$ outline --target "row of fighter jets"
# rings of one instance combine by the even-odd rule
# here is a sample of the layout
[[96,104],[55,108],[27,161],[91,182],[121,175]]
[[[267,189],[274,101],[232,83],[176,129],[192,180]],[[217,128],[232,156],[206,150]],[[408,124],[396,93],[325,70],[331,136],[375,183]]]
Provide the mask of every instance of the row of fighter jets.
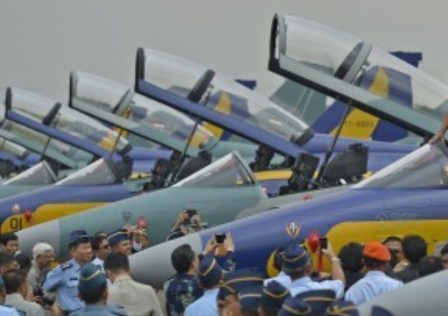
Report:
[[[189,243],[198,253],[214,234],[231,232],[236,246],[236,259],[240,268],[255,266],[268,275],[276,273],[269,268],[273,250],[284,241],[295,239],[305,242],[317,257],[315,242],[319,236],[327,236],[336,249],[351,241],[381,240],[390,235],[420,234],[427,240],[430,252],[435,251],[448,239],[447,197],[444,190],[448,181],[448,152],[443,144],[419,146],[436,133],[448,100],[448,87],[415,68],[365,41],[313,22],[277,14],[272,22],[269,69],[293,82],[293,97],[281,106],[211,69],[165,53],[146,49],[137,50],[135,85],[133,89],[92,74],[73,72],[70,77],[70,93],[68,106],[23,90],[9,88],[6,93],[0,135],[2,140],[0,172],[5,180],[0,186],[0,212],[1,232],[18,231],[22,250],[29,255],[35,242],[41,241],[53,244],[60,259],[66,258],[69,231],[82,228],[93,234],[98,231],[116,231],[125,225],[141,221],[147,223],[151,247],[131,257],[132,270],[137,280],[159,287],[174,272],[169,264],[171,251],[180,244]],[[197,209],[210,228],[169,242],[165,240],[179,212],[185,209]],[[315,133],[291,108],[325,108],[314,125],[330,134]],[[393,311],[408,307],[387,306]]]

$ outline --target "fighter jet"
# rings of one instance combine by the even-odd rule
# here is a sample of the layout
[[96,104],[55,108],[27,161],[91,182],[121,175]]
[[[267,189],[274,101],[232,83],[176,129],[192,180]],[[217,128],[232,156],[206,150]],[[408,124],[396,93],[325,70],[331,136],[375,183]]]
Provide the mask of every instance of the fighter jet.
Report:
[[269,261],[276,247],[290,239],[305,243],[317,257],[319,252],[319,237],[328,237],[337,252],[345,244],[352,241],[364,243],[370,240],[382,240],[391,235],[402,236],[411,233],[420,234],[428,243],[429,253],[446,240],[446,232],[448,228],[448,218],[446,212],[446,189],[448,182],[448,149],[442,145],[438,145],[425,145],[349,189],[295,205],[291,205],[216,227],[152,247],[131,257],[131,266],[136,280],[159,287],[173,272],[170,262],[170,255],[174,248],[181,244],[189,243],[196,252],[201,252],[207,241],[217,234],[231,232],[235,245],[235,255],[239,268],[255,267],[269,275],[276,273],[270,267]]
[[[269,153],[277,151],[290,158],[292,162],[299,155],[299,150],[307,152],[322,159],[328,152],[337,153],[346,150],[349,145],[358,142],[369,148],[368,169],[372,171],[378,170],[413,150],[415,146],[398,145],[380,142],[362,141],[340,137],[334,142],[335,138],[329,135],[317,134],[305,123],[262,96],[215,71],[213,76],[209,76],[211,70],[205,67],[175,56],[157,51],[139,48],[137,52],[136,65],[136,77],[135,90],[142,94],[176,109],[197,117],[211,125],[211,130],[222,138],[233,139],[238,135],[243,134],[254,143],[268,143],[269,148],[259,151],[267,153],[262,159],[269,159]],[[202,96],[202,103],[192,102],[185,97],[187,91],[198,86],[206,87]]]
[[[22,141],[29,138],[35,143],[44,147],[44,152],[52,152],[46,150],[47,146],[56,152],[59,150],[69,158],[62,160],[61,166],[75,157],[77,163],[90,160],[94,162],[62,179],[52,186],[13,196],[0,200],[0,228],[2,232],[20,229],[69,214],[85,210],[92,207],[132,196],[141,192],[148,179],[144,178],[128,181],[132,171],[132,162],[126,157],[122,157],[113,150],[109,151],[98,146],[92,141],[83,138],[79,138],[60,129],[56,129],[52,124],[45,125],[29,112],[32,107],[23,106],[28,112],[22,110],[14,100],[22,100],[19,94],[10,89],[6,104],[6,112],[2,127],[13,133],[17,133]],[[56,160],[52,160],[52,167],[44,163],[12,181],[0,187],[16,187],[18,191],[32,184],[33,179],[37,178],[41,179],[45,177],[49,183],[40,184],[40,187],[54,183],[57,179],[54,170]],[[57,122],[57,114],[60,108],[56,105],[56,110],[50,111],[42,121]],[[104,158],[95,161],[99,156]]]
[[[177,214],[185,208],[195,208],[199,210],[214,211],[216,206],[227,211],[224,219],[222,212],[208,213],[205,221],[216,224],[234,219],[245,208],[253,206],[266,197],[260,194],[258,186],[246,186],[247,190],[244,194],[251,190],[256,197],[251,199],[250,203],[239,206],[237,210],[232,206],[225,204],[234,200],[233,194],[220,190],[216,190],[220,194],[225,194],[225,198],[213,196],[200,184],[196,189],[195,198],[178,193],[190,191],[176,185],[170,188],[103,207],[98,208],[88,213],[75,215],[21,232],[21,238],[24,251],[30,245],[27,241],[32,235],[52,243],[60,252],[61,258],[66,255],[64,244],[68,237],[68,232],[75,229],[82,223],[91,223],[87,228],[91,234],[99,230],[113,231],[120,228],[126,223],[125,219],[131,216],[136,220],[143,215],[149,223],[158,222],[156,229],[149,229],[149,237],[153,245],[164,241]],[[233,133],[242,135],[251,140],[267,145],[289,157],[303,153],[301,147],[293,143],[277,130],[271,131],[263,129],[241,119],[219,113],[204,106],[190,101],[185,97],[157,87],[143,80],[139,80],[140,89],[147,95],[161,102],[198,116],[212,123],[226,128]],[[190,85],[190,89],[174,84],[169,83],[172,91],[184,91],[184,96],[193,91],[199,95],[199,100],[204,95],[195,92],[206,90],[214,76],[206,68],[203,75],[201,70],[196,83]],[[268,114],[272,112],[283,118],[282,113],[268,108],[260,116],[267,115],[267,123],[277,126],[282,131],[282,124],[275,124],[275,119]],[[399,147],[397,153],[392,145],[380,143],[379,147],[391,151],[391,154],[396,154],[395,159],[404,153],[399,150],[410,150],[411,146]],[[240,98],[254,100],[260,102],[258,96],[247,96],[247,91],[241,86],[237,86],[232,91],[237,91]],[[148,59],[144,56],[137,59],[137,73],[142,75],[142,62]],[[49,231],[58,231],[59,238],[44,234]],[[84,104],[75,105],[87,113],[89,107]],[[189,69],[188,62],[181,60],[176,63]],[[94,219],[106,217],[105,213],[110,220],[100,223]],[[157,60],[173,62],[162,54]],[[165,76],[182,79],[181,75],[172,73]],[[99,117],[113,111],[109,110],[95,114]],[[234,82],[228,79],[225,83],[233,87]],[[124,126],[129,122],[121,122],[113,125]],[[219,90],[220,85],[219,81],[213,84]],[[293,129],[286,129],[285,133],[293,133]],[[135,125],[124,129],[129,130],[135,129]],[[156,69],[168,68],[159,65]],[[202,175],[201,171],[191,176]],[[271,163],[267,159],[267,164],[263,163],[265,166]],[[267,151],[259,150],[262,154]],[[161,203],[162,197],[166,200]],[[263,156],[258,161],[263,161]],[[142,50],[138,55],[142,56]],[[296,122],[291,126],[297,126]],[[212,187],[213,193],[216,188]]]
[[[275,73],[326,95],[331,100],[335,100],[335,104],[320,118],[320,123],[327,126],[324,132],[338,132],[342,137],[349,128],[356,127],[358,136],[417,143],[418,137],[427,139],[437,131],[448,97],[448,87],[416,68],[363,40],[328,27],[311,21],[277,14],[274,17],[271,29],[271,38],[269,56],[269,69]],[[412,109],[404,117],[398,115],[401,111],[399,106]],[[412,117],[420,124],[410,127],[406,122]],[[342,120],[344,124],[341,129],[336,130]],[[380,121],[378,115],[386,119]]]
[[237,152],[232,152],[170,187],[134,197],[86,212],[62,218],[29,228],[18,232],[22,251],[29,254],[36,240],[50,243],[55,249],[61,259],[67,257],[69,232],[77,228],[81,227],[91,234],[100,231],[113,231],[121,228],[128,224],[135,224],[140,218],[144,218],[148,224],[148,236],[152,245],[165,241],[180,212],[187,209],[194,209],[198,211],[203,222],[210,226],[231,221],[236,217],[240,210],[255,205],[260,201],[268,198],[258,183],[249,167]]

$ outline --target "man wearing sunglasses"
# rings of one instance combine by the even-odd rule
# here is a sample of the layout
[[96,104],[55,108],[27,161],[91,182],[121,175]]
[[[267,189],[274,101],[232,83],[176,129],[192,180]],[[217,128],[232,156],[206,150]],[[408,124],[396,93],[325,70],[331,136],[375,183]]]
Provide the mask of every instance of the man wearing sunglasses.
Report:
[[93,237],[92,242],[92,248],[95,259],[91,262],[95,265],[100,266],[103,271],[104,271],[104,261],[111,251],[111,248],[107,240],[107,235],[102,234],[98,234]]

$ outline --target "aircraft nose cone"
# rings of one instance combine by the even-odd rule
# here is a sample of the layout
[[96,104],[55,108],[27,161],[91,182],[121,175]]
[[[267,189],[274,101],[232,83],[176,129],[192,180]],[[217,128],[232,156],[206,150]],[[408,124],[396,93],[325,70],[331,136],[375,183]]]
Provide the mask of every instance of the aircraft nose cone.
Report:
[[58,221],[51,221],[46,223],[37,225],[17,232],[19,240],[20,250],[26,255],[32,258],[32,249],[34,245],[40,242],[48,243],[53,246],[57,256],[60,250],[60,226]]
[[130,259],[130,266],[132,275],[136,281],[150,285],[157,289],[161,289],[165,281],[175,273],[171,263],[171,254],[176,247],[186,244],[189,244],[196,253],[200,253],[203,251],[203,247],[200,234],[196,233],[157,245],[149,248],[131,256]]

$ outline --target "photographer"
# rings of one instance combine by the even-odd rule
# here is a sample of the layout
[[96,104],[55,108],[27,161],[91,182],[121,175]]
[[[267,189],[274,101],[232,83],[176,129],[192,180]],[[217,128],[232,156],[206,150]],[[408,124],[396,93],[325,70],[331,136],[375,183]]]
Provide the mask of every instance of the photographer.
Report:
[[178,217],[170,233],[167,237],[167,240],[170,240],[185,236],[189,234],[201,231],[207,228],[205,224],[201,222],[201,218],[198,211],[194,209],[189,209],[181,212]]

